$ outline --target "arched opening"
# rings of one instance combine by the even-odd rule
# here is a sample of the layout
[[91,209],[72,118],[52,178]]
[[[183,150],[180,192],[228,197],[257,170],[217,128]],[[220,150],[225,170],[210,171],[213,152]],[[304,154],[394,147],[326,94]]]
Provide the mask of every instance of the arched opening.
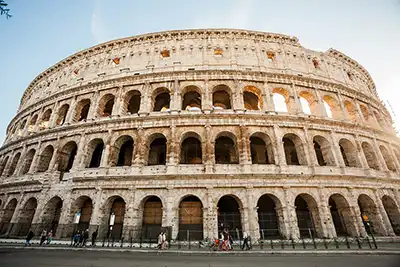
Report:
[[28,173],[32,164],[33,159],[36,152],[36,150],[34,149],[30,149],[26,155],[25,158],[22,169],[22,174],[24,174]]
[[282,140],[284,148],[285,156],[287,165],[307,165],[307,162],[304,149],[304,146],[301,140],[297,135],[289,133],[290,134],[285,134]]
[[326,113],[329,118],[338,119],[342,118],[341,117],[341,114],[340,107],[337,101],[332,96],[326,95],[324,96],[323,97],[323,103]]
[[45,207],[44,212],[41,217],[42,223],[43,224],[41,228],[45,229],[49,231],[52,230],[53,234],[57,234],[56,233],[59,223],[59,219],[60,219],[63,202],[60,197],[56,196],[55,196],[48,201]]
[[123,227],[124,223],[125,210],[126,204],[123,198],[119,197],[113,197],[114,200],[110,200],[107,209],[109,212],[107,215],[108,220],[107,223],[107,237],[113,239],[120,239],[122,236]]
[[353,144],[353,143],[346,139],[340,139],[339,144],[340,150],[345,166],[350,167],[360,167],[360,165],[356,147]]
[[74,121],[82,121],[87,120],[90,107],[90,105],[91,103],[89,99],[84,99],[80,101],[79,101],[76,107],[76,109]]
[[15,232],[17,236],[26,236],[28,233],[31,227],[32,222],[37,206],[37,202],[36,198],[32,197],[25,204],[22,210],[20,210],[18,218],[17,228]]
[[316,136],[313,138],[314,150],[316,155],[317,161],[320,166],[335,166],[335,162],[331,146],[327,139],[321,136]]
[[98,108],[97,112],[100,117],[107,117],[112,115],[112,113],[114,105],[115,100],[115,96],[111,94],[106,94],[100,99]]
[[290,110],[289,105],[289,93],[285,89],[279,88],[274,88],[272,92],[273,96],[272,98],[273,98],[274,107],[276,112],[287,112]]
[[77,153],[77,144],[73,141],[68,141],[70,142],[66,143],[60,151],[59,154],[58,171],[65,172],[69,172],[73,166],[74,161]]
[[45,129],[49,127],[50,118],[52,113],[52,110],[51,109],[47,109],[43,115],[42,116],[41,120],[39,124],[39,129],[41,130]]
[[54,150],[53,146],[49,145],[43,150],[43,151],[40,156],[39,162],[37,168],[37,172],[44,172],[48,170],[49,168],[50,163],[53,156]]
[[231,138],[227,136],[221,136],[216,139],[215,144],[215,163],[218,164],[237,164],[239,163],[239,159],[236,142]]
[[113,166],[132,166],[133,156],[134,142],[132,137],[127,135],[123,136],[119,137],[116,141],[113,147],[113,150],[111,155],[111,159],[110,165]]
[[244,87],[243,96],[244,108],[247,110],[261,110],[263,106],[263,100],[261,92],[259,89],[253,86],[246,86]]
[[318,236],[322,233],[320,233],[319,225],[317,225],[320,221],[318,212],[317,205],[313,197],[307,194],[301,194],[296,197],[295,202],[297,220],[300,236],[301,237],[311,238],[312,237]]
[[379,169],[378,163],[376,157],[376,155],[372,147],[369,143],[365,142],[363,142],[362,145],[363,152],[367,161],[369,168],[377,170]]
[[369,113],[367,106],[366,106],[362,104],[358,105],[360,106],[360,109],[362,114],[365,121],[369,121],[370,118]]
[[160,136],[153,140],[150,145],[148,157],[148,165],[165,165],[166,163],[167,139],[163,136]]
[[104,148],[104,143],[102,139],[98,138],[97,138],[93,140],[88,144],[87,153],[87,154],[90,158],[90,161],[88,161],[86,167],[89,168],[96,168],[100,167],[101,161],[102,156]]
[[390,155],[388,150],[382,145],[378,148],[380,148],[380,151],[384,159],[386,165],[389,170],[395,172],[396,170],[395,164],[392,156]]
[[0,176],[2,176],[5,169],[7,165],[9,158],[9,156],[8,156],[4,158],[1,163],[0,168]]
[[28,130],[29,132],[33,132],[34,130],[34,128],[38,119],[38,114],[35,114],[31,119],[29,123]]
[[317,102],[316,102],[314,97],[313,94],[307,91],[301,91],[299,94],[300,104],[302,108],[303,113],[310,115],[313,114],[318,114],[317,108]]
[[202,203],[198,197],[190,195],[182,199],[179,206],[179,227],[178,240],[203,240],[203,207]]
[[27,121],[28,120],[24,119],[19,126],[18,133],[18,135],[22,135],[23,130],[24,131]]
[[73,219],[73,223],[77,226],[74,228],[78,231],[84,231],[89,228],[90,223],[92,214],[93,206],[92,199],[86,196],[81,196],[75,201],[71,209],[71,215]]
[[10,176],[14,174],[16,170],[17,165],[18,165],[21,154],[22,153],[17,153],[14,157],[8,170],[8,172],[7,176]]
[[201,98],[201,96],[199,92],[200,91],[198,87],[194,86],[188,86],[183,89],[184,93],[185,92],[182,99],[182,110],[190,110],[188,111],[195,110],[201,110],[202,103]]
[[230,93],[231,91],[229,87],[225,85],[219,85],[213,88],[213,108],[216,109],[231,109],[232,107],[231,101],[231,97]]
[[170,109],[170,93],[168,89],[166,88],[160,88],[156,89],[154,94],[153,95],[153,111],[157,112],[160,111],[164,112],[165,111],[169,111]]
[[7,231],[10,225],[11,220],[13,216],[18,202],[17,201],[14,197],[12,200],[8,202],[3,211],[3,215],[1,219],[0,230],[0,235],[5,234]]
[[274,159],[273,148],[271,140],[268,135],[261,133],[254,133],[250,138],[250,144],[251,154],[252,164],[274,164]]
[[124,101],[123,107],[124,113],[130,114],[134,114],[138,113],[140,109],[141,99],[141,94],[140,92],[136,90],[132,90],[127,93],[125,98]]
[[[360,210],[361,214],[361,218],[358,218],[363,222],[365,229],[368,234],[371,234],[371,232],[377,235],[385,235],[385,232],[379,215],[379,211],[373,200],[368,196],[364,194],[361,194],[358,198],[358,203]],[[370,222],[369,226],[366,222],[362,217],[367,216]]]
[[393,230],[396,235],[400,235],[400,213],[399,208],[395,202],[390,196],[386,195],[382,197],[382,203],[386,212]]
[[219,233],[225,230],[229,231],[234,240],[239,238],[238,234],[242,231],[241,220],[241,215],[239,203],[237,201],[233,196],[225,195],[219,199],[217,207],[218,211],[218,229]]
[[142,232],[142,238],[147,239],[156,239],[160,232],[162,225],[163,210],[163,206],[160,198],[156,196],[149,196],[144,202],[143,209]]
[[63,125],[65,123],[67,115],[69,109],[69,105],[67,104],[65,104],[61,106],[61,107],[58,111],[56,123],[56,125]]
[[180,163],[183,164],[202,164],[202,150],[201,143],[197,136],[195,137],[188,137],[182,142],[181,147],[181,156]]
[[346,100],[345,102],[344,100],[344,105],[346,109],[348,115],[350,119],[350,120],[355,121],[357,121],[357,111],[355,107],[350,101]]
[[352,236],[357,236],[357,231],[355,227],[356,222],[354,221],[351,209],[349,204],[343,196],[339,194],[334,194],[330,196],[328,203],[329,203],[330,211],[332,219],[335,229],[337,236],[343,236],[347,235]]
[[385,125],[385,121],[382,117],[380,113],[379,113],[375,110],[374,109],[373,113],[375,117],[376,120],[380,126],[380,127],[385,128],[386,124]]
[[262,240],[274,238],[280,238],[281,236],[280,230],[279,217],[277,213],[277,203],[279,207],[280,205],[279,200],[274,196],[269,194],[265,194],[260,197],[257,203],[258,221],[259,226],[260,236]]

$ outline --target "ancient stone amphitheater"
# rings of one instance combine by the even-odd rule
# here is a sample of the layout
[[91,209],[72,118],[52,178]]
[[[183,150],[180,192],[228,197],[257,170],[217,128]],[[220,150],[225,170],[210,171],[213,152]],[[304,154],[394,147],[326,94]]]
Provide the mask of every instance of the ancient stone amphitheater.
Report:
[[[221,29],[201,29],[159,32],[110,41],[76,53],[59,62],[36,77],[23,94],[18,112],[8,126],[6,140],[0,151],[0,234],[8,236],[24,236],[30,228],[39,233],[42,229],[53,230],[58,238],[68,238],[77,229],[99,230],[99,236],[152,238],[162,229],[167,229],[173,239],[197,239],[214,238],[225,227],[237,238],[245,230],[255,239],[308,237],[365,236],[369,231],[379,236],[400,235],[400,143],[393,128],[390,115],[378,97],[374,83],[367,71],[353,59],[334,49],[323,52],[310,50],[301,46],[297,38],[279,34],[243,30]],[[370,220],[370,227],[363,219]]]

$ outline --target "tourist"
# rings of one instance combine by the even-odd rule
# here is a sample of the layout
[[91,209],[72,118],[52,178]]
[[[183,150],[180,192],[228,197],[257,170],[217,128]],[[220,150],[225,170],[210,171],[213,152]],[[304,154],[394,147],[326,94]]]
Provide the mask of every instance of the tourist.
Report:
[[92,245],[93,246],[95,246],[95,244],[97,237],[98,233],[98,229],[96,229],[96,231],[92,233],[91,239]]
[[246,250],[250,250],[250,247],[248,243],[249,239],[249,237],[247,233],[247,232],[244,231],[243,234],[243,242],[242,249],[243,251],[246,245]]
[[158,236],[157,245],[157,249],[162,249],[162,245],[163,241],[162,242],[163,238],[163,233],[162,230]]
[[84,231],[82,230],[79,234],[79,244],[77,245],[82,246],[83,246],[84,238]]
[[52,230],[50,230],[47,236],[47,245],[49,245],[51,243],[53,235]]
[[31,230],[30,230],[26,238],[26,242],[25,246],[31,246],[31,243],[30,242],[34,235],[33,231]]
[[76,231],[73,237],[74,245],[73,243],[74,248],[76,246],[77,248],[78,244],[79,240],[80,240],[80,236],[79,231]]
[[44,245],[42,244],[46,241],[47,237],[47,232],[45,228],[42,232],[41,236],[40,245]]
[[166,234],[167,233],[163,232],[162,237],[162,248],[164,251],[167,247],[167,243],[168,245],[166,238]]

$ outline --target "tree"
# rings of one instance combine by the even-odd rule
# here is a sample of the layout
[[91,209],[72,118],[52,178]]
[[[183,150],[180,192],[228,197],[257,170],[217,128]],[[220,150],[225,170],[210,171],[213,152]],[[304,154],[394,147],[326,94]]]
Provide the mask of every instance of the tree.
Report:
[[13,16],[9,14],[10,9],[6,8],[8,5],[4,0],[0,0],[0,15],[5,15],[7,19],[12,17]]

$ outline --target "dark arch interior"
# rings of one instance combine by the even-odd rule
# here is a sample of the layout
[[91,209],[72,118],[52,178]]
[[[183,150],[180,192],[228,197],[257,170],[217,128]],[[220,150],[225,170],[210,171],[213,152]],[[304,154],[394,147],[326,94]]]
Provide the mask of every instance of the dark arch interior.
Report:
[[1,219],[0,228],[0,233],[1,235],[6,233],[10,225],[11,220],[14,214],[18,201],[14,198],[4,207],[3,214]]
[[250,137],[251,157],[253,165],[254,164],[268,164],[270,163],[270,159],[269,159],[267,147],[263,139],[253,136],[251,137]]
[[336,202],[332,196],[329,199],[330,212],[332,217],[333,223],[336,231],[336,235],[339,236],[343,236],[347,235],[347,232],[345,228],[345,224],[342,212],[338,209]]
[[[120,197],[117,197],[112,203],[110,211],[110,217],[108,221],[108,225],[109,225],[108,229],[109,231],[107,236],[112,238],[116,238],[119,239],[122,235],[124,220],[125,211],[125,207],[126,205],[124,200]],[[110,221],[112,215],[115,216],[114,219],[114,224],[111,228]]]
[[219,233],[227,229],[234,239],[238,239],[238,232],[240,233],[242,230],[241,221],[241,217],[240,208],[238,202],[231,196],[223,196],[218,203],[218,227]]
[[133,140],[131,139],[129,139],[123,143],[120,148],[120,150],[118,156],[117,166],[130,166],[132,165],[133,151]]
[[250,110],[260,110],[259,103],[259,99],[257,95],[251,92],[245,91],[243,94],[244,105],[245,109]]
[[165,111],[170,108],[170,96],[169,92],[159,93],[155,98],[154,104],[154,108],[153,111]]
[[157,138],[151,143],[149,152],[148,165],[165,165],[166,163],[166,153],[167,145],[166,143],[167,141],[165,137],[161,137]]
[[313,141],[314,149],[317,159],[319,165],[321,166],[325,166],[327,165],[324,158],[322,150],[320,145],[317,141]]
[[200,200],[195,196],[187,196],[180,202],[179,217],[179,227],[178,240],[203,240],[203,215],[202,204]]
[[230,138],[226,136],[220,136],[215,142],[215,162],[218,164],[238,164],[239,160],[236,148],[234,141]]
[[196,108],[201,109],[201,97],[199,93],[195,91],[190,91],[186,93],[185,93],[183,97],[182,106],[182,110],[190,110],[190,108]]
[[129,95],[128,98],[127,108],[127,112],[131,114],[134,114],[139,112],[141,100],[141,96],[140,92],[136,91],[135,91]]
[[144,203],[143,211],[142,230],[142,238],[147,239],[156,239],[159,234],[161,230],[163,212],[163,208],[161,200],[156,196],[150,196]]
[[197,138],[193,137],[188,137],[182,142],[181,149],[181,164],[201,164],[202,162],[202,152],[201,143]]
[[297,152],[296,147],[294,143],[290,138],[284,137],[283,140],[284,149],[286,160],[287,165],[300,165]]
[[279,224],[278,215],[277,217],[276,208],[275,202],[270,195],[264,195],[258,200],[257,207],[259,228],[260,232],[260,236],[262,239],[273,238],[280,238]]
[[100,167],[101,160],[104,147],[104,143],[102,141],[98,143],[97,143],[94,148],[93,152],[91,156],[90,165],[89,163],[89,168],[96,168]]
[[62,172],[69,172],[73,166],[74,161],[77,153],[77,144],[74,142],[68,142],[63,148],[60,153],[59,157],[59,161],[58,170]]
[[231,109],[231,102],[229,93],[224,90],[218,90],[213,93],[213,106],[217,108],[224,109]]
[[316,233],[314,224],[309,207],[305,199],[301,196],[297,196],[295,200],[296,212],[298,223],[299,230],[301,238],[302,237],[308,237],[315,236],[315,232]]

